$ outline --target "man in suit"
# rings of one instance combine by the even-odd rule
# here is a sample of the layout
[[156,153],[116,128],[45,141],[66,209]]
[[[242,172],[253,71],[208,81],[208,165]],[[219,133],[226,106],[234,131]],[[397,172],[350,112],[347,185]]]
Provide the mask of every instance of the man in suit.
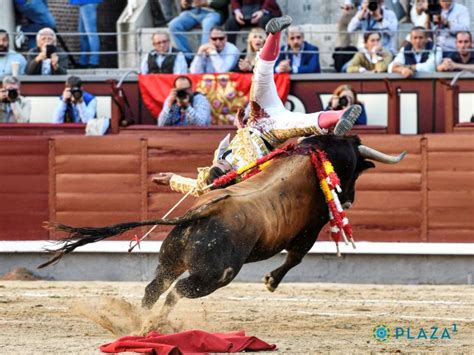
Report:
[[304,34],[302,28],[298,26],[291,26],[288,30],[287,44],[281,48],[281,53],[276,63],[275,71],[278,73],[320,73],[321,71],[319,61],[318,47],[312,45],[304,40]]

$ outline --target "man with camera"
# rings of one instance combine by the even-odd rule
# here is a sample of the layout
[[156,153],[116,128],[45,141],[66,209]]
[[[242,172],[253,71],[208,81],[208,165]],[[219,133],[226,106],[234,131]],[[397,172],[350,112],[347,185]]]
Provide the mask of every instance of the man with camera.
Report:
[[210,105],[206,97],[202,93],[192,91],[192,82],[187,76],[180,76],[175,79],[173,88],[164,103],[163,108],[158,118],[158,126],[206,126],[210,124],[211,120],[211,114]]
[[209,43],[200,46],[190,66],[190,73],[194,74],[199,73],[223,73],[228,72],[235,67],[240,57],[240,51],[235,45],[227,41],[227,35],[220,26],[216,26],[211,29],[209,36]]
[[20,95],[20,82],[18,78],[11,76],[4,77],[0,91],[0,122],[5,123],[26,123],[30,121],[31,105],[30,100]]
[[87,92],[82,89],[82,81],[79,77],[71,76],[66,81],[65,88],[53,116],[53,123],[83,123],[85,124],[96,117],[97,111],[97,100],[95,96]]
[[[363,0],[359,10],[349,23],[348,28],[348,32],[354,32],[360,30],[364,32],[371,31],[376,31],[382,33],[382,46],[394,53],[396,52],[395,43],[396,32],[398,27],[398,21],[394,12],[388,9],[383,6],[383,0]],[[363,47],[362,42],[360,47]]]
[[226,19],[228,12],[228,0],[180,0],[180,2],[182,9],[181,13],[169,23],[169,30],[178,50],[184,53],[187,58],[191,59],[193,51],[187,39],[187,35],[183,33],[191,30],[200,25],[202,29],[201,44],[206,44],[211,28],[222,23]]
[[435,26],[435,38],[437,45],[444,49],[456,49],[456,33],[460,31],[470,31],[470,20],[469,11],[466,7],[451,0],[430,0],[427,10],[431,20]]
[[264,28],[270,19],[274,17],[281,16],[282,14],[276,0],[231,0],[231,7],[233,14],[230,16],[225,25],[225,30],[228,32],[235,32],[230,34],[229,35],[229,42],[235,43],[237,35],[234,33],[240,31],[244,27],[257,27]]
[[26,74],[29,75],[63,75],[67,74],[67,68],[68,60],[66,55],[56,47],[57,43],[56,33],[50,28],[43,28],[38,33],[36,37],[37,45],[38,46],[28,51]]

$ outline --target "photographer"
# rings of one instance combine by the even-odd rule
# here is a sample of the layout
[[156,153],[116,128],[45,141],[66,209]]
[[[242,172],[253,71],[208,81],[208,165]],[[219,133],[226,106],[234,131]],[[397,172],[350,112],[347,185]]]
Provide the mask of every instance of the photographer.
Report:
[[389,10],[383,6],[383,0],[363,0],[363,1],[359,10],[349,23],[347,31],[351,33],[360,30],[364,32],[371,31],[377,31],[382,33],[382,46],[395,54],[395,40],[398,23],[397,17],[393,11]]
[[211,120],[211,112],[209,103],[207,99],[203,94],[196,92],[193,93],[191,80],[185,76],[180,76],[175,79],[173,88],[164,103],[163,108],[158,118],[158,126],[206,126],[210,124]]
[[0,90],[0,122],[5,123],[26,123],[30,121],[31,105],[30,100],[20,95],[20,81],[16,77],[6,76],[3,80],[2,87]]
[[460,31],[470,31],[470,20],[469,11],[465,6],[453,2],[453,0],[432,0],[432,3],[428,5],[428,13],[432,20],[435,26],[435,43],[443,49],[443,50],[456,49],[456,33]]
[[53,116],[53,123],[82,123],[86,124],[89,120],[96,118],[97,108],[97,100],[95,96],[87,92],[82,89],[82,82],[79,77],[71,76],[66,81],[65,88]]
[[365,108],[363,104],[358,101],[356,91],[349,85],[339,85],[334,91],[331,98],[325,111],[339,110],[343,110],[354,104],[361,105],[362,111],[360,115],[354,125],[367,125],[367,118]]
[[48,28],[43,28],[38,33],[36,37],[37,45],[38,46],[28,51],[26,73],[28,75],[63,75],[67,74],[67,66],[68,60],[66,55],[56,47],[57,43],[56,35],[52,29]]

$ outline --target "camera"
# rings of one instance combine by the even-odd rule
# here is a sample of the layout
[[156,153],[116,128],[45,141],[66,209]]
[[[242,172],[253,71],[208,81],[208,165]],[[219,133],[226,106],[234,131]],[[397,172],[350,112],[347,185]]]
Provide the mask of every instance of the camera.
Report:
[[185,100],[189,98],[189,94],[186,89],[181,89],[176,91],[176,96],[178,100]]
[[18,98],[19,94],[17,89],[7,89],[3,91],[5,92],[6,90],[7,94],[7,97],[2,101],[5,103],[10,103],[15,102]]
[[46,46],[46,57],[50,59],[52,54],[57,52],[57,49],[55,45],[51,45],[49,44],[47,45]]
[[442,10],[442,9],[439,3],[439,0],[429,0],[428,3],[427,13],[431,18],[435,15],[440,15]]
[[373,12],[377,10],[378,8],[378,0],[369,0],[368,7],[369,11]]
[[338,110],[342,110],[346,108],[350,105],[351,100],[346,96],[342,96],[340,97],[339,98],[339,103],[337,107],[335,108]]
[[83,92],[81,88],[79,87],[74,87],[70,89],[72,97],[77,101],[80,100],[83,96]]

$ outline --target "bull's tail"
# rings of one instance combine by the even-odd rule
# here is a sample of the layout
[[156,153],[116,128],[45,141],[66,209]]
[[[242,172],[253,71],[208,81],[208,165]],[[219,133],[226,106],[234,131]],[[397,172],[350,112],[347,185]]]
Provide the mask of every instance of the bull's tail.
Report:
[[162,225],[177,225],[196,220],[204,217],[208,215],[208,207],[217,202],[230,196],[226,194],[213,199],[197,208],[190,210],[183,216],[172,219],[161,219],[136,222],[128,222],[102,227],[74,227],[62,224],[47,222],[45,228],[68,233],[66,237],[57,241],[60,246],[58,249],[44,249],[49,252],[54,252],[54,256],[46,262],[38,266],[38,268],[43,268],[59,261],[63,256],[72,252],[78,247],[119,235],[127,231],[141,226]]

